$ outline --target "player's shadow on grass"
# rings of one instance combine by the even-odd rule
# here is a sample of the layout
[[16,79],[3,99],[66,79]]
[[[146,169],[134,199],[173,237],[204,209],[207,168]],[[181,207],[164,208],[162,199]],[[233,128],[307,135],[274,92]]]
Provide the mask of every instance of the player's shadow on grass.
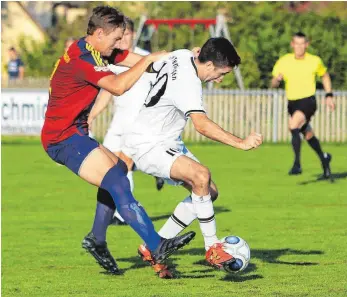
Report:
[[251,256],[259,259],[265,262],[270,263],[289,265],[304,266],[318,265],[319,264],[315,262],[297,261],[289,262],[291,261],[283,261],[278,259],[282,256],[289,255],[322,255],[324,252],[316,250],[311,250],[305,251],[299,250],[295,250],[287,248],[288,249],[266,250],[251,250]]
[[333,173],[331,174],[331,178],[329,179],[322,178],[320,175],[318,176],[314,179],[298,183],[298,185],[305,185],[313,183],[322,182],[328,182],[333,183],[337,180],[342,179],[346,179],[347,177],[347,172],[341,172],[339,173]]
[[[321,251],[313,250],[305,251],[299,250],[295,250],[287,248],[287,249],[268,250],[252,249],[251,252],[251,258],[256,258],[268,263],[282,264],[289,265],[307,266],[312,265],[318,265],[318,263],[312,262],[296,262],[298,261],[292,262],[279,260],[280,257],[286,255],[321,255],[324,253]],[[185,254],[192,255],[204,255],[205,253],[204,249],[198,248],[194,248],[190,249],[184,249],[178,252],[176,256]],[[207,263],[203,260],[194,263],[207,266]],[[253,268],[248,266],[247,270],[247,271],[251,270],[249,268]],[[254,266],[254,271],[257,268]]]
[[[214,206],[214,210],[215,214],[226,212],[231,212],[231,209],[225,207],[219,206]],[[167,214],[166,214],[158,216],[151,217],[151,220],[154,221],[158,221],[164,219],[168,219],[171,215],[171,213]]]
[[[300,250],[296,250],[287,248],[287,249],[268,250],[252,249],[251,252],[251,258],[256,258],[264,262],[275,264],[291,265],[304,266],[309,266],[318,265],[318,263],[305,261],[283,261],[278,259],[282,256],[289,255],[322,255],[323,251],[313,250],[304,251]],[[220,280],[224,281],[237,282],[243,282],[263,278],[263,275],[255,274],[250,275],[248,274],[257,270],[256,264],[250,263],[245,271],[239,274],[227,274]],[[177,256],[182,255],[204,255],[205,250],[200,248],[194,248],[190,249],[185,249],[177,253]],[[205,260],[199,260],[194,263],[194,265],[198,265],[205,266],[206,269],[196,271],[202,273],[209,272],[210,267]],[[189,278],[190,276],[186,274],[185,278]]]
[[[191,249],[184,249],[178,252],[171,258],[166,263],[177,279],[184,278],[188,279],[211,278],[216,278],[215,270],[208,265],[204,258],[205,252],[204,248],[193,248]],[[309,250],[305,251],[286,248],[287,249],[276,249],[272,250],[260,249],[251,249],[251,257],[272,264],[290,265],[299,266],[308,266],[319,265],[319,263],[306,261],[284,261],[279,259],[280,257],[290,255],[322,255],[324,252],[317,250]],[[225,272],[218,272],[221,276],[220,281],[239,282],[244,282],[263,278],[263,276],[258,274],[251,274],[249,273],[257,271],[257,267],[255,263],[250,263],[245,271],[239,274],[228,274]],[[182,273],[177,270],[176,271],[177,265],[175,260],[179,259],[181,255],[201,256],[201,259],[193,263],[195,269],[189,272]],[[117,262],[127,262],[133,264],[129,267],[121,270],[122,275],[128,270],[144,268],[150,269],[149,265],[143,262],[141,258],[137,256],[125,258],[118,258]]]

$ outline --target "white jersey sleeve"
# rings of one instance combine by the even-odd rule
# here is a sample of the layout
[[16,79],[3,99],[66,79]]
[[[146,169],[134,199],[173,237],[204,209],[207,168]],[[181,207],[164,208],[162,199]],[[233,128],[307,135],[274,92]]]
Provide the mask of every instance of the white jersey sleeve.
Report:
[[173,88],[178,90],[173,100],[174,105],[187,117],[192,113],[206,113],[203,103],[201,83],[199,84],[192,82],[186,81],[186,85],[180,88],[176,88],[175,83],[173,83]]

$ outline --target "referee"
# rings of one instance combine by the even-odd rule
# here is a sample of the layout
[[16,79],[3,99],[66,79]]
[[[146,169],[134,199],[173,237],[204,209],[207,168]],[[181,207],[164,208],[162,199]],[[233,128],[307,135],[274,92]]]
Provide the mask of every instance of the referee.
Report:
[[329,153],[324,153],[321,148],[319,140],[315,136],[312,128],[309,123],[311,118],[315,113],[317,106],[315,95],[316,89],[316,75],[322,77],[323,86],[326,93],[326,103],[332,112],[335,107],[331,85],[331,79],[320,57],[310,54],[306,51],[309,43],[305,34],[298,32],[292,36],[291,45],[294,53],[286,54],[277,61],[273,69],[272,74],[273,78],[271,84],[272,88],[279,86],[282,79],[285,83],[286,95],[288,100],[289,126],[292,136],[292,144],[295,156],[294,164],[288,175],[296,175],[302,173],[300,158],[300,153],[301,141],[300,134],[301,132],[309,144],[319,157],[323,168],[323,178],[329,178],[331,174],[330,168],[330,164],[332,157]]

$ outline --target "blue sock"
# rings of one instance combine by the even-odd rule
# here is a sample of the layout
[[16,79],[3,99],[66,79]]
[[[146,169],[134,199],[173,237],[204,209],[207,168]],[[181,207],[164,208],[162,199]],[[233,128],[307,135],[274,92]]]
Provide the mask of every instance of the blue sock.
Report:
[[135,231],[144,241],[150,250],[154,251],[158,247],[161,238],[155,230],[152,222],[142,206],[134,198],[131,192],[129,180],[126,175],[127,171],[125,163],[119,159],[117,164],[106,173],[100,187],[108,191],[111,195],[118,211],[126,223],[132,227]]
[[115,210],[111,208],[106,205],[99,202],[97,202],[97,204],[95,216],[92,231],[97,240],[98,244],[102,243],[106,241],[106,232],[109,225],[113,217],[113,215]]

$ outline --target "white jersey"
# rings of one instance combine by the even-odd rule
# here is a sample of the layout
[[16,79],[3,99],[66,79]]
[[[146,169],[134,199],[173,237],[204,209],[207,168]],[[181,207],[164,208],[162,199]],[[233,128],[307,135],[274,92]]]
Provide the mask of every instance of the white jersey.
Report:
[[126,134],[125,143],[125,150],[129,149],[137,151],[137,156],[144,154],[159,144],[177,143],[179,137],[183,131],[188,119],[188,115],[192,113],[205,113],[202,96],[202,83],[197,74],[197,70],[192,52],[188,50],[178,50],[171,53],[166,59],[154,63],[153,68],[157,73],[156,80],[148,95],[144,105],[128,133]]
[[[151,82],[155,80],[155,75],[148,73],[144,73],[138,81],[134,84],[132,88],[120,96],[114,96],[114,116],[112,121],[110,125],[110,129],[114,129],[119,130],[119,133],[122,134],[124,129],[130,126],[135,119],[144,103],[145,100],[151,87]],[[130,69],[123,66],[109,65],[109,69],[117,75]],[[138,47],[136,47],[133,52],[144,56],[150,53]]]

